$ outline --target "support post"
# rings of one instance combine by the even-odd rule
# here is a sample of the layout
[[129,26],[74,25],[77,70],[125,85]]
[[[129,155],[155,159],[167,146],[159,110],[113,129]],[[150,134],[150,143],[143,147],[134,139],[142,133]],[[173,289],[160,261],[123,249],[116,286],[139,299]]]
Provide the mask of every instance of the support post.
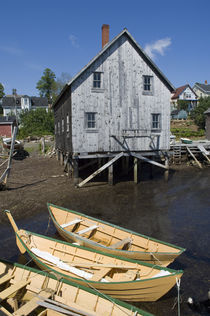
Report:
[[64,162],[64,156],[62,152],[60,154],[60,165],[63,166]]
[[[108,183],[109,185],[113,185],[113,164],[109,166],[108,169]],[[108,159],[111,160],[112,160],[112,158]]]
[[137,185],[138,181],[138,158],[134,157],[134,183],[136,183]]
[[74,185],[77,186],[79,182],[79,171],[78,164],[78,160],[77,156],[73,158],[73,173],[74,181]]
[[169,176],[169,159],[167,155],[165,158],[165,166],[166,168],[164,172],[164,178],[166,182],[168,182]]

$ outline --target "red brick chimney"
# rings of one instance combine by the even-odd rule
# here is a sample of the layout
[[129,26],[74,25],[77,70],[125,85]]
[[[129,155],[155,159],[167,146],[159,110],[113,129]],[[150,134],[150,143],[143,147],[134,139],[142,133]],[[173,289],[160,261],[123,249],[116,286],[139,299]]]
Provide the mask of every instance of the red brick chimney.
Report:
[[102,49],[109,41],[109,25],[105,24],[103,24],[102,27]]
[[205,80],[205,84],[207,85],[207,80]]

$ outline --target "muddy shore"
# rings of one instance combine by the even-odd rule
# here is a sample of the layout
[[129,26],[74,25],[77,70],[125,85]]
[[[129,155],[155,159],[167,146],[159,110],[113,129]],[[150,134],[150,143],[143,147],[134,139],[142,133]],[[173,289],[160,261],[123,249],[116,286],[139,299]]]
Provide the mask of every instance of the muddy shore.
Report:
[[[164,182],[162,175],[155,177],[151,180],[146,177],[137,185],[130,181],[122,181],[113,186],[109,186],[104,182],[92,182],[80,189],[75,188],[72,181],[64,174],[63,169],[55,159],[36,155],[32,155],[22,160],[13,160],[11,173],[9,178],[7,191],[0,191],[0,225],[1,257],[12,260],[20,259],[13,232],[3,211],[5,209],[10,209],[19,227],[40,233],[55,236],[55,230],[52,224],[48,228],[48,215],[46,203],[50,202],[65,207],[70,208],[133,230],[143,234],[176,244],[187,249],[185,253],[176,260],[170,267],[185,270],[181,283],[181,315],[193,315],[186,304],[187,296],[194,296],[198,299],[205,299],[210,285],[210,252],[209,247],[210,239],[209,235],[210,209],[210,167],[202,170],[192,167],[185,169],[179,167],[171,173],[168,183]],[[175,286],[171,291],[157,302],[151,303],[142,303],[138,306],[158,316],[177,315],[177,305],[172,309],[177,297],[177,290]]]

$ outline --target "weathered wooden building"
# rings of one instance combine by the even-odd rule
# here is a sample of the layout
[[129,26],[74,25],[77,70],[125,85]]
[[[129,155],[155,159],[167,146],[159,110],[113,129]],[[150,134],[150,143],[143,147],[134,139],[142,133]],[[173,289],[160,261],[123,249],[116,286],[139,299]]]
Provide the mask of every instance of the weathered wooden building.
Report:
[[154,162],[153,156],[157,157],[169,150],[170,136],[170,104],[171,92],[174,91],[174,87],[142,49],[126,28],[110,42],[109,39],[109,25],[102,25],[102,49],[64,88],[54,104],[56,150],[61,159],[66,158],[73,166],[75,178],[78,178],[78,165],[82,159],[110,158],[111,162],[105,164],[104,169],[109,166],[112,175],[112,163],[123,156],[130,156],[162,166]]

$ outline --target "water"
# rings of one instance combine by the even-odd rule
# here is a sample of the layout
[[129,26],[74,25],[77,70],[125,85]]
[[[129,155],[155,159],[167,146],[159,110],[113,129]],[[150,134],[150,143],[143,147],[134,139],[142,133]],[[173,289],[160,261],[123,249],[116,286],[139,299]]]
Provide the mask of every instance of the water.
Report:
[[[184,270],[184,274],[181,280],[181,315],[196,315],[189,308],[186,303],[187,297],[192,296],[199,300],[203,300],[207,298],[207,292],[210,287],[210,238],[209,234],[210,214],[210,168],[202,170],[192,169],[178,171],[172,174],[168,183],[163,182],[162,177],[143,181],[136,185],[132,182],[121,182],[112,187],[106,185],[96,186],[91,185],[78,190],[74,189],[62,198],[59,205],[80,211],[90,215],[156,238],[186,248],[186,250],[175,262],[170,265],[171,268]],[[177,289],[176,286],[157,302],[147,303],[138,303],[137,306],[158,316],[177,315],[177,304],[172,310],[177,298]],[[8,259],[15,260],[19,260],[19,253],[15,243],[14,235],[10,226],[4,223],[0,232],[1,248],[1,257]],[[18,226],[41,234],[45,234],[48,226],[48,214],[45,205],[39,214],[31,214],[30,218],[22,219],[17,222]],[[48,230],[47,234],[51,236],[55,236],[55,230],[52,223]]]

